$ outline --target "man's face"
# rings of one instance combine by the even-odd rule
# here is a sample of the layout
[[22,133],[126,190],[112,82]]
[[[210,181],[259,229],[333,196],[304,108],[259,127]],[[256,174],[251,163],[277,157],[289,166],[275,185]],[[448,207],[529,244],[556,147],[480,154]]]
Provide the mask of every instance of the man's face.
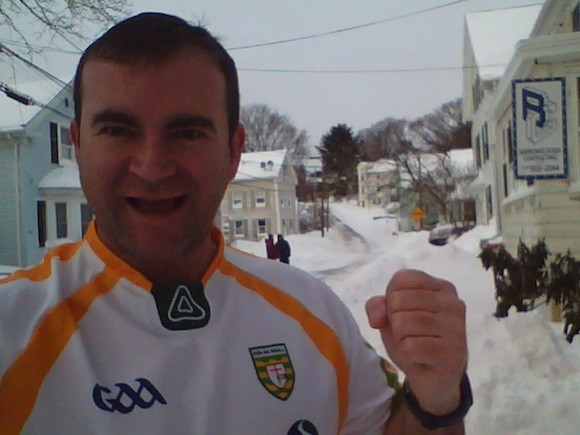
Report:
[[213,61],[202,52],[189,50],[173,55],[162,62],[127,66],[105,60],[90,60],[84,67],[82,82],[83,99],[80,127],[73,121],[71,131],[76,149],[83,189],[97,220],[97,230],[102,241],[114,252],[135,267],[147,268],[147,264],[183,259],[187,253],[191,257],[207,251],[210,243],[208,231],[227,185],[236,172],[244,140],[243,128],[239,127],[230,145],[225,98],[225,83],[223,75]]

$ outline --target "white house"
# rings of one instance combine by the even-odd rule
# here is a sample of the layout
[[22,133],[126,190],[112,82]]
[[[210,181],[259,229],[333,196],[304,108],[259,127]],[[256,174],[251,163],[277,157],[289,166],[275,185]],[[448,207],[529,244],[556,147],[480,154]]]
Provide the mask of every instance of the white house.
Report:
[[[75,226],[75,222],[80,222],[83,209],[84,197],[76,194],[72,200],[69,191],[64,196],[49,183],[43,189],[43,182],[51,180],[44,178],[54,171],[60,171],[74,160],[74,154],[69,135],[69,124],[73,114],[72,88],[68,85],[59,90],[49,82],[37,82],[9,86],[4,83],[0,97],[0,265],[27,266],[39,262],[44,254],[47,244],[53,235],[76,236],[82,232]],[[24,105],[10,97],[14,92],[34,99],[38,104]]]
[[464,22],[463,69],[463,122],[472,122],[471,139],[478,175],[471,185],[470,189],[475,198],[477,223],[492,223],[497,225],[498,205],[497,191],[494,187],[497,174],[494,160],[495,138],[490,128],[488,115],[489,107],[518,41],[528,38],[541,8],[540,4],[513,8],[492,10],[466,14]]
[[[529,37],[519,42],[484,111],[477,113],[477,117],[488,124],[491,153],[493,157],[494,193],[498,199],[499,218],[497,224],[506,248],[515,255],[519,239],[530,246],[543,237],[552,252],[563,252],[570,249],[574,256],[580,256],[580,164],[579,143],[580,29],[580,0],[547,0],[534,21]],[[556,89],[556,93],[546,93],[546,89]],[[527,164],[531,159],[539,164]],[[534,151],[533,157],[528,153]]]
[[281,150],[247,153],[242,154],[240,165],[235,179],[230,183],[224,196],[217,219],[222,228],[226,240],[232,241],[238,238],[253,240],[259,240],[265,237],[270,233],[287,235],[299,233],[296,192],[297,178],[293,167],[288,159],[287,150]]
[[374,162],[361,162],[357,165],[358,187],[358,205],[364,208],[371,209],[381,209],[386,210],[390,203],[398,203],[400,190],[400,180],[398,164],[395,161],[387,159],[381,159]]

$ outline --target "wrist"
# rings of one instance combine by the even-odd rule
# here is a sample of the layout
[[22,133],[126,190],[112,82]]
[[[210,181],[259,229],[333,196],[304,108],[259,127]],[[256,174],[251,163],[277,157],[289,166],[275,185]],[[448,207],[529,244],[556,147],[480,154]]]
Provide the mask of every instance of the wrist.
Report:
[[[429,410],[423,408],[413,393],[407,381],[404,384],[404,399],[408,408],[411,413],[425,429],[432,430],[451,426],[463,419],[467,413],[473,402],[472,392],[467,374],[464,374],[459,387],[460,395],[460,399],[456,407],[450,410],[445,408],[451,405],[447,404],[442,407],[438,406]],[[438,412],[444,412],[441,414]]]
[[[438,394],[437,397],[431,397],[426,400],[415,397],[416,398],[421,409],[431,414],[438,415],[445,415],[457,409],[461,403],[461,392],[459,384],[451,391],[447,391],[443,394]],[[409,385],[410,392],[414,395],[413,391]]]

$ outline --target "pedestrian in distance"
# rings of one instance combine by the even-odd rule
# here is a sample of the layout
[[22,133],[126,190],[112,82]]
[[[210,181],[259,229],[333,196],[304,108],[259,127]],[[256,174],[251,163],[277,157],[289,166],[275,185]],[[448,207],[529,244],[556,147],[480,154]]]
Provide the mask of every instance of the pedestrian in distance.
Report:
[[275,245],[273,237],[273,234],[268,234],[268,236],[265,240],[267,258],[276,260],[280,257],[278,249]]
[[291,249],[289,244],[287,240],[284,239],[283,235],[279,234],[277,236],[277,241],[275,245],[278,250],[279,254],[280,262],[284,263],[289,264],[290,262],[289,258],[291,254]]
[[445,428],[443,433],[463,433],[463,418],[472,402],[466,370],[465,307],[452,284],[417,270],[399,270],[386,285],[385,293],[368,300],[367,312],[371,326],[379,331],[388,356],[406,377],[402,388],[393,367],[367,346],[350,312],[329,287],[299,269],[249,255],[226,246],[220,230],[212,224],[227,186],[236,174],[246,135],[239,121],[240,100],[235,62],[220,43],[205,29],[161,13],[143,13],[116,24],[85,50],[77,68],[74,83],[75,116],[71,128],[82,188],[95,217],[83,239],[48,251],[43,262],[0,280],[0,431],[4,434],[67,433],[317,434],[429,433],[433,428]]

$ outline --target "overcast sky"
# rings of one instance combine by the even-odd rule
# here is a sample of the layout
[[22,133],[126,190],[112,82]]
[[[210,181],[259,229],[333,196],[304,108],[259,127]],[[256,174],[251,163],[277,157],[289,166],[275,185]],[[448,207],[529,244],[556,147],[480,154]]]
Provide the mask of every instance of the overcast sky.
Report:
[[[288,116],[297,128],[307,130],[311,145],[318,145],[323,134],[338,123],[347,123],[355,132],[388,117],[403,117],[412,119],[430,112],[443,103],[461,96],[462,83],[463,17],[465,13],[514,6],[542,3],[542,0],[229,0],[134,0],[132,11],[137,12],[152,10],[164,11],[207,26],[230,49],[239,69],[242,104],[263,103]],[[72,78],[79,55],[47,52],[33,60],[64,80]],[[293,42],[243,49],[239,47],[315,35],[358,26],[363,27]],[[52,45],[71,50],[66,43],[55,40]],[[1,37],[6,38],[6,33],[0,32]],[[408,69],[421,71],[395,71]],[[296,70],[303,72],[278,72]]]

